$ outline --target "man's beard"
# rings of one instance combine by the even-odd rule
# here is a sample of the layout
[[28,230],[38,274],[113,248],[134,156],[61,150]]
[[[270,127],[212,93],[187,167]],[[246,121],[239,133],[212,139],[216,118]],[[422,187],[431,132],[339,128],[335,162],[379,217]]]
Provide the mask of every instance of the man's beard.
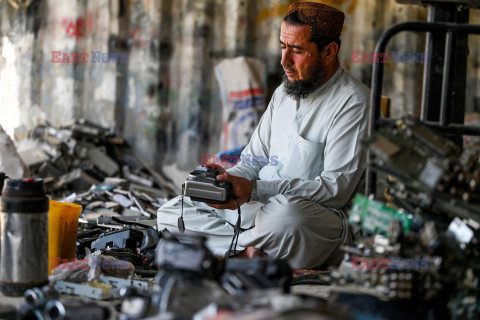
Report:
[[323,63],[319,61],[317,65],[312,66],[307,73],[307,79],[305,79],[290,81],[285,73],[283,74],[282,79],[284,85],[284,89],[285,93],[296,100],[301,99],[305,99],[309,95],[316,90],[321,87],[326,78],[327,74],[327,68]]

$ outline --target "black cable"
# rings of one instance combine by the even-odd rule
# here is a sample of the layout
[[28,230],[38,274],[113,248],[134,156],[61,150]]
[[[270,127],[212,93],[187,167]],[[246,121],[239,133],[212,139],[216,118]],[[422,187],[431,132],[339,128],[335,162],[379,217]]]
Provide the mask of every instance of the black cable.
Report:
[[183,234],[185,231],[185,225],[183,217],[184,205],[184,198],[185,184],[182,184],[182,198],[181,205],[182,203],[181,211],[181,215],[178,219],[177,223],[179,231]]
[[[236,239],[234,247],[234,255],[236,255],[236,250],[238,243],[239,236],[241,229],[241,212],[239,203],[237,199],[238,198],[235,198],[236,204],[237,202],[238,210],[238,216],[236,226]],[[234,235],[235,237],[235,234]]]
[[236,224],[234,228],[234,235],[227,254],[227,259],[231,257],[232,248],[233,246],[234,252],[234,256],[236,253],[236,249],[238,242],[239,235],[241,228],[241,211],[237,196],[232,194],[232,198],[236,201],[238,209],[238,216]]

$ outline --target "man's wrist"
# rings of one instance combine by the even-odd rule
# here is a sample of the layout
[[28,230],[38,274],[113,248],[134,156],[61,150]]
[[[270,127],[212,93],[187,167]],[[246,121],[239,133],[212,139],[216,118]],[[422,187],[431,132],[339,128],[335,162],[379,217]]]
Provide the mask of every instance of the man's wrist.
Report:
[[248,202],[253,201],[259,201],[257,187],[257,181],[255,180],[251,180],[251,194],[249,199]]

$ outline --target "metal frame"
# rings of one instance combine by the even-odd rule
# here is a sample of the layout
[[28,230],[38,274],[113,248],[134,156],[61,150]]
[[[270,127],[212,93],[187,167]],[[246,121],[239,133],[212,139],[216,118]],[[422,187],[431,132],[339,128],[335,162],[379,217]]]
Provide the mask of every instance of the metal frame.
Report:
[[397,3],[401,4],[405,4],[414,5],[412,4],[421,5],[428,5],[449,4],[454,4],[460,6],[460,5],[465,6],[472,8],[476,8],[480,7],[480,5],[477,0],[396,0]]
[[478,0],[394,0],[397,2],[401,4],[417,4],[422,6],[427,5],[449,4],[454,4],[458,6],[466,6],[470,8],[480,8],[480,3],[479,5]]
[[[443,66],[442,95],[440,109],[440,118],[439,123],[429,122],[424,121],[423,123],[432,128],[447,134],[458,135],[462,135],[466,134],[471,135],[480,136],[480,128],[476,127],[456,124],[449,124],[447,116],[448,102],[448,98],[452,85],[450,80],[452,69],[452,52],[456,44],[452,40],[455,34],[476,34],[480,35],[480,25],[459,24],[455,23],[435,22],[406,22],[394,26],[383,33],[377,44],[375,52],[380,53],[384,52],[389,41],[397,34],[404,31],[423,32],[434,32],[446,35],[445,57]],[[392,122],[392,120],[380,120],[381,104],[381,96],[383,84],[383,78],[384,66],[380,61],[376,61],[373,66],[371,101],[369,113],[370,122],[368,129],[368,136],[372,136],[378,127]],[[376,192],[376,173],[371,170],[371,168],[367,168],[366,183],[366,194],[368,195]],[[368,151],[368,158],[369,160],[373,157]],[[427,107],[423,104],[422,108]]]

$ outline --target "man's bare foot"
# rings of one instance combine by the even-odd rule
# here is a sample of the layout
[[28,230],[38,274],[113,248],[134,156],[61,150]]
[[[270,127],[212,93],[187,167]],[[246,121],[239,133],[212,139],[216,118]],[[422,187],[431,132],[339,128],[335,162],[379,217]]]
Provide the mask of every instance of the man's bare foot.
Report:
[[248,247],[247,247],[242,251],[236,254],[235,257],[244,258],[248,258],[250,259],[258,257],[267,257],[267,254],[261,250],[259,249],[257,249],[251,246],[250,246]]

